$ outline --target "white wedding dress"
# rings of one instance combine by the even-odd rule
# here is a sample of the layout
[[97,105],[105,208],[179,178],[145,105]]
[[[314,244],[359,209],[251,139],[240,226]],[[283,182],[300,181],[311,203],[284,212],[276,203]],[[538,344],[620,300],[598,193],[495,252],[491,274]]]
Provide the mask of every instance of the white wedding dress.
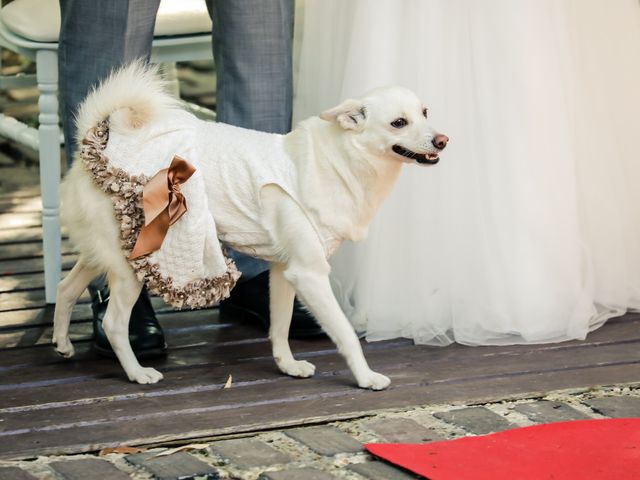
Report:
[[295,119],[307,117],[379,85],[400,84],[412,89],[428,104],[432,125],[451,139],[437,167],[405,166],[396,187],[374,221],[367,241],[344,245],[332,260],[334,289],[351,322],[371,340],[406,337],[425,344],[503,344],[580,339],[612,317],[640,307],[640,9],[638,0],[306,0],[298,13],[297,32],[299,43]]

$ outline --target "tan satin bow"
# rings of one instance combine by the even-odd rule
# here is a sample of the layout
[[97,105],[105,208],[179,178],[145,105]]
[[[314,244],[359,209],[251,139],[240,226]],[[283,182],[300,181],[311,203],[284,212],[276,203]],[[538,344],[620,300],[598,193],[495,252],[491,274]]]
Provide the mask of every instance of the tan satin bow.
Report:
[[167,169],[160,170],[155,176],[150,179],[143,189],[143,196],[145,223],[140,232],[134,247],[127,259],[132,260],[152,252],[160,248],[170,226],[174,224],[187,210],[186,200],[180,190],[180,186],[190,178],[196,169],[184,159],[176,155]]

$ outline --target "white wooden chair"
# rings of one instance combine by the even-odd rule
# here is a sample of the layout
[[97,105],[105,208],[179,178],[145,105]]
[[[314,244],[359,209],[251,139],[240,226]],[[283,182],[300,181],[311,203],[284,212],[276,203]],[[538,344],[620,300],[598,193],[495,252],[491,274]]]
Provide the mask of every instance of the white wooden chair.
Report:
[[[0,88],[16,88],[36,82],[39,90],[39,128],[35,129],[0,113],[0,135],[28,146],[39,152],[41,190],[43,209],[42,217],[45,287],[46,303],[55,303],[57,286],[61,273],[61,236],[59,214],[59,188],[61,172],[61,157],[60,153],[61,131],[59,126],[57,50],[60,25],[59,0],[15,0],[0,10],[0,45],[36,61],[36,75],[13,78],[0,78]],[[152,62],[169,64],[165,72],[174,82],[178,94],[175,72],[175,61],[203,60],[212,58],[211,37],[211,23],[204,0],[162,0],[157,18],[152,49]]]

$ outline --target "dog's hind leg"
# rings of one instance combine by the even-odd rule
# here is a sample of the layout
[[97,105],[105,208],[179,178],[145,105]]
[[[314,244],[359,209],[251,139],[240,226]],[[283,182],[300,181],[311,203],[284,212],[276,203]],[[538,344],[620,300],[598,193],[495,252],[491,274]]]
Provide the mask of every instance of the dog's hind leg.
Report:
[[74,348],[69,338],[69,327],[73,308],[81,294],[89,284],[98,274],[95,268],[89,265],[81,256],[75,265],[66,277],[58,285],[54,319],[53,343],[57,352],[63,356],[68,358],[74,356]]
[[132,270],[125,264],[126,268],[122,268],[117,271],[113,270],[108,273],[108,279],[110,290],[110,298],[103,322],[104,331],[117,357],[130,380],[142,384],[156,383],[163,378],[163,374],[152,368],[145,368],[140,365],[132,350],[129,340],[129,321],[131,312],[142,288],[142,284],[136,277]]
[[290,349],[288,337],[292,315],[295,292],[294,288],[284,276],[285,265],[280,263],[272,263],[270,271],[270,326],[269,335],[272,345],[273,357],[280,370],[287,375],[304,378],[312,376],[315,371],[315,366],[309,362],[295,360]]

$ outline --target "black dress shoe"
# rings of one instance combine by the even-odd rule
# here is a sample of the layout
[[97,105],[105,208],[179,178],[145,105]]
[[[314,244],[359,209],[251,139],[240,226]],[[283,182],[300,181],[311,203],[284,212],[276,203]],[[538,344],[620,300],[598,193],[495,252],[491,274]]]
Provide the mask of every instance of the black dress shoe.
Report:
[[[138,358],[148,358],[166,355],[167,349],[164,334],[156,318],[147,290],[144,287],[132,310],[129,325],[129,340],[133,351]],[[115,357],[115,353],[112,349],[102,325],[109,299],[109,290],[106,286],[100,289],[90,286],[89,291],[92,299],[93,327],[94,335],[92,348],[102,356]]]
[[[264,330],[268,332],[270,324],[269,291],[269,272],[266,271],[246,281],[237,284],[231,292],[231,296],[220,303],[220,311],[221,317],[231,317],[258,321]],[[288,338],[304,338],[321,336],[325,333],[310,313],[295,299],[291,325]]]

